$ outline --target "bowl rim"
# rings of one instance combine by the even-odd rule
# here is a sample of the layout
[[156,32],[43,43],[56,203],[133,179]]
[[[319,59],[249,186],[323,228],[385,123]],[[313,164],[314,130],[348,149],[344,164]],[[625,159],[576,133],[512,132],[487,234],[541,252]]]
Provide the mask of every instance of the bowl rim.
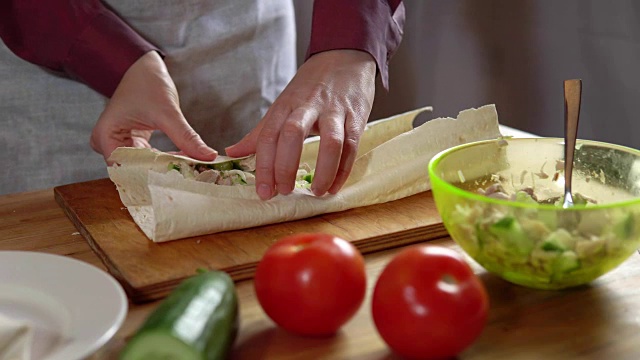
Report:
[[[475,141],[455,146],[441,151],[434,156],[430,161],[428,165],[428,173],[432,191],[434,182],[438,183],[440,187],[458,196],[470,199],[498,205],[503,205],[520,208],[539,209],[558,211],[575,211],[594,210],[616,208],[636,205],[640,205],[640,196],[633,199],[601,204],[595,204],[587,206],[579,206],[568,208],[559,207],[552,204],[536,204],[499,199],[489,197],[459,188],[446,181],[437,174],[435,169],[445,157],[451,153],[459,151],[466,148],[494,142],[507,141],[530,142],[534,141],[557,142],[564,143],[564,138],[552,137],[516,138],[509,136],[502,136],[497,138]],[[578,139],[575,146],[587,144],[616,149],[622,151],[632,154],[640,159],[640,150],[621,145],[598,141],[582,139]]]

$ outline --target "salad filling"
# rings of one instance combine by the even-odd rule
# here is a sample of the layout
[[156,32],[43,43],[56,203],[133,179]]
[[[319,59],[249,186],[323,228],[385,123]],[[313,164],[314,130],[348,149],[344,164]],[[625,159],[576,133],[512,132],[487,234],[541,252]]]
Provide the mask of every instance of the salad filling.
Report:
[[[168,164],[168,171],[175,171],[180,173],[184,178],[196,181],[228,186],[239,185],[255,185],[255,154],[245,158],[237,159],[233,159],[228,161],[212,164],[192,162],[184,160],[173,161]],[[297,172],[296,181],[296,188],[309,189],[313,179],[313,170],[306,164],[301,164]]]
[[[480,262],[487,270],[501,274],[511,281],[527,285],[536,282],[549,284],[548,288],[560,288],[582,283],[584,279],[591,279],[615,267],[620,260],[634,251],[634,240],[640,236],[640,212],[628,211],[614,208],[587,210],[597,202],[586,196],[574,194],[575,206],[588,208],[581,211],[567,211],[530,207],[512,207],[480,202],[461,202],[456,204],[451,215],[452,234],[463,241],[460,245]],[[512,193],[507,193],[499,182],[493,182],[476,190],[479,194],[493,198],[531,204],[551,204],[562,208],[562,197],[539,199],[531,187],[524,187]]]

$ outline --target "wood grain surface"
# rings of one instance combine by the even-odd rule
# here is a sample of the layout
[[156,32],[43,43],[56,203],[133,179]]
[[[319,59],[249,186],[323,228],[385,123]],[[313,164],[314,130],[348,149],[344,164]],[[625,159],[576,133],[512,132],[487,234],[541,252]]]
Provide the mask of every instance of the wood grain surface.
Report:
[[194,273],[199,268],[225,270],[236,280],[248,279],[252,277],[258,262],[268,247],[276,240],[286,235],[303,232],[324,232],[334,234],[350,241],[363,253],[367,253],[447,236],[430,191],[399,200],[290,222],[188,238],[164,243],[154,243],[147,238],[134,222],[120,200],[114,185],[108,178],[94,181],[66,185],[54,188],[55,199],[108,269],[123,285],[129,296],[136,303],[162,298],[181,281]]
[[[640,255],[635,253],[619,267],[589,285],[562,291],[533,290],[506,282],[470,262],[487,289],[491,302],[488,322],[483,332],[474,344],[456,358],[463,360],[528,359],[562,360],[571,359],[601,359],[634,360],[640,358]],[[375,330],[370,313],[370,296],[377,277],[384,267],[404,247],[365,254],[368,283],[367,299],[353,319],[335,336],[323,338],[306,338],[293,335],[278,328],[263,312],[255,296],[251,279],[235,283],[240,303],[240,330],[231,359],[300,360],[316,359],[399,360],[386,346]],[[106,268],[55,202],[52,189],[33,192],[0,196],[0,250],[35,251],[71,257],[105,270]],[[160,303],[156,301],[143,304],[130,304],[125,322],[112,339],[88,360],[116,360],[122,348],[148,315]],[[435,245],[446,246],[461,251],[448,237],[427,242]],[[78,289],[77,296],[82,298],[83,290]],[[76,319],[81,322],[89,319]]]

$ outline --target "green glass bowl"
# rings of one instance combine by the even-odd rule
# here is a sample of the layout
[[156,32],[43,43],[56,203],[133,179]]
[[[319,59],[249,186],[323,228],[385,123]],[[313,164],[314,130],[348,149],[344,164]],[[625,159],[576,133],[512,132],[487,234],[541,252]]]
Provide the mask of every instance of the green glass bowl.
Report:
[[[566,210],[561,207],[564,184],[563,167],[563,138],[532,138],[528,139],[498,139],[465,144],[441,152],[432,159],[429,165],[429,174],[435,201],[446,228],[456,243],[484,268],[508,281],[528,287],[543,289],[560,289],[588,283],[616,267],[628,258],[640,245],[640,151],[622,146],[599,142],[579,140],[576,147],[572,189],[589,201]],[[501,198],[485,196],[482,192],[497,182],[503,187]],[[535,194],[535,201],[525,192]]]

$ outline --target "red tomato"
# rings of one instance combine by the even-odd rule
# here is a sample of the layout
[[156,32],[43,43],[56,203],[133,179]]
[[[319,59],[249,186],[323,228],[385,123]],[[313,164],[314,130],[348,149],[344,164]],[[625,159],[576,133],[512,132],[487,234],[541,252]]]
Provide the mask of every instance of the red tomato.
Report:
[[403,357],[414,359],[436,359],[452,357],[458,354],[470,345],[480,334],[486,322],[489,303],[486,291],[482,283],[475,275],[463,256],[454,250],[439,246],[427,245],[419,245],[402,250],[387,265],[377,280],[372,299],[372,314],[376,328],[389,347]]
[[313,336],[333,334],[354,315],[363,302],[366,290],[366,275],[363,256],[350,242],[328,234],[315,233],[291,235],[280,240],[271,246],[264,255],[257,268],[254,281],[255,290],[260,304],[268,316],[281,327],[291,332]]

